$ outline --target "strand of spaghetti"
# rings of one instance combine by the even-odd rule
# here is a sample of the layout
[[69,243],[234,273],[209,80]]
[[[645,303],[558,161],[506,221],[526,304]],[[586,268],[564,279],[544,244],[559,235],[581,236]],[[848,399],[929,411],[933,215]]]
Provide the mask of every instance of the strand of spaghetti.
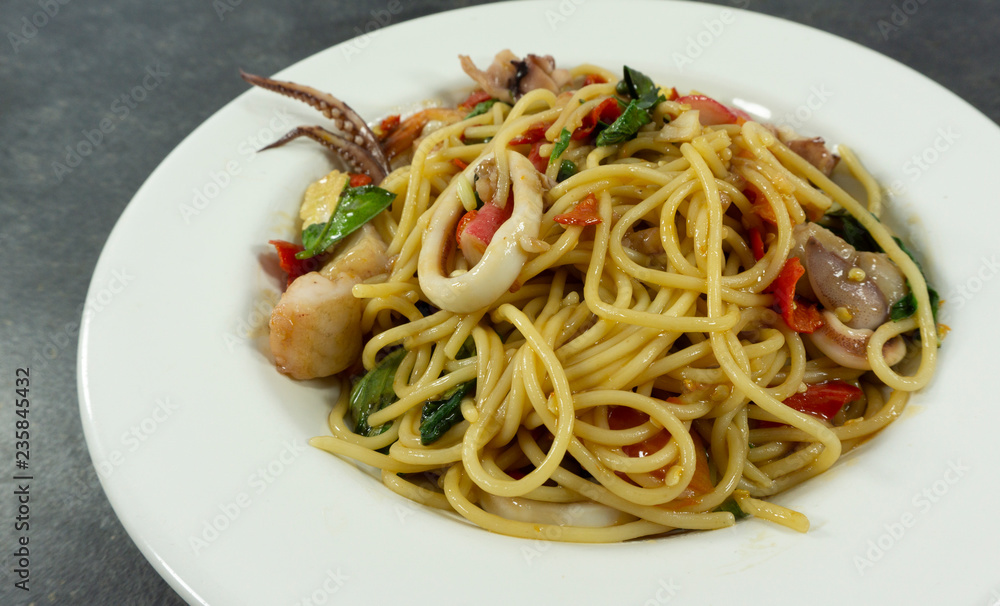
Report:
[[[716,358],[729,377],[733,385],[758,405],[786,423],[802,429],[815,436],[825,447],[817,460],[817,466],[823,470],[829,468],[839,458],[841,451],[840,441],[827,427],[812,417],[791,409],[775,399],[763,388],[754,383],[735,363],[724,333],[713,332],[709,335]],[[721,205],[709,204],[708,209],[718,227],[710,231],[708,258],[708,288],[707,299],[709,316],[720,314],[722,310],[721,284],[716,272],[721,273],[721,250],[718,246],[721,242]],[[709,200],[718,198],[714,180],[700,156],[691,146],[682,143],[681,150],[695,169]]]
[[335,455],[346,457],[367,465],[394,473],[420,473],[435,469],[436,465],[414,465],[398,461],[392,457],[353,443],[331,436],[320,436],[309,439],[309,445]]
[[374,427],[390,421],[395,418],[400,416],[411,408],[437,396],[460,384],[475,378],[477,369],[475,364],[468,364],[460,369],[440,377],[419,388],[414,389],[395,402],[378,411],[371,414],[368,419],[369,425]]
[[542,485],[551,475],[553,470],[560,465],[572,433],[574,414],[571,391],[554,353],[546,347],[538,331],[521,311],[506,303],[497,310],[500,317],[511,322],[526,339],[527,348],[522,348],[518,355],[525,356],[531,352],[540,358],[553,383],[554,399],[558,414],[549,428],[553,435],[553,441],[544,462],[522,478],[512,481],[499,481],[487,475],[479,460],[476,445],[476,429],[480,424],[472,425],[464,442],[462,461],[466,472],[477,486],[497,496],[520,496]]
[[350,391],[348,382],[340,379],[338,387],[338,398],[327,419],[329,428],[333,436],[350,443],[373,450],[377,450],[388,446],[398,438],[398,428],[395,423],[382,433],[374,436],[364,436],[354,433],[353,426],[349,427],[346,421],[345,417],[349,409],[349,399]]
[[426,182],[423,178],[423,168],[428,155],[436,147],[452,136],[459,134],[468,127],[477,124],[483,124],[492,119],[491,115],[483,114],[440,129],[425,137],[414,152],[410,165],[406,196],[403,202],[399,222],[399,230],[387,248],[387,255],[393,255],[398,254],[402,248],[405,237],[413,231],[413,226],[417,218],[426,208],[426,201],[423,197]]
[[381,478],[384,485],[397,494],[416,503],[442,510],[451,511],[451,507],[443,493],[433,491],[408,481],[397,474],[382,469]]
[[687,317],[679,318],[637,312],[608,304],[601,300],[596,288],[605,265],[604,258],[607,253],[610,229],[609,224],[611,217],[610,197],[605,194],[600,198],[600,214],[603,222],[596,226],[593,252],[585,283],[584,294],[589,307],[597,315],[607,319],[656,328],[663,330],[685,332],[719,330],[727,330],[736,324],[738,317],[738,311],[734,306],[729,312],[716,318]]
[[768,520],[787,527],[802,533],[808,532],[809,526],[809,521],[804,515],[781,506],[753,498],[745,491],[735,491],[734,496],[740,508],[745,512],[756,517]]
[[[561,466],[553,475],[552,479],[558,484],[576,492],[586,499],[612,507],[636,516],[670,528],[677,528],[706,530],[731,526],[735,520],[730,512],[699,513],[677,512],[660,507],[639,505],[601,485],[585,479]],[[530,435],[525,435],[524,439],[519,441],[525,455],[535,464],[545,455]],[[588,453],[579,441],[574,440],[570,448],[571,453]],[[596,466],[600,464],[594,460],[589,460],[589,464]]]
[[[867,209],[821,172],[779,142],[774,142],[774,156],[803,174],[860,222],[877,243],[904,274],[917,301],[916,316],[920,333],[921,361],[916,373],[909,377],[903,377],[890,369],[880,368],[876,373],[879,379],[894,389],[913,391],[920,389],[928,384],[934,371],[938,345],[938,337],[925,280],[918,266],[898,245],[889,231]],[[845,146],[837,146],[839,150]]]
[[513,521],[482,510],[466,498],[458,488],[458,476],[461,472],[459,467],[455,466],[450,468],[445,476],[444,489],[450,505],[456,512],[478,525],[498,533],[521,538],[557,540],[569,542],[597,543],[618,542],[664,532],[671,529],[643,520],[615,526],[589,528]]

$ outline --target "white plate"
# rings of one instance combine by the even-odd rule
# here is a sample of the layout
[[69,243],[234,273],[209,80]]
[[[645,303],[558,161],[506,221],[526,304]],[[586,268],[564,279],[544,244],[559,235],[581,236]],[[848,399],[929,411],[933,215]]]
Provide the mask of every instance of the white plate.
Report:
[[106,493],[128,532],[155,567],[187,601],[210,604],[568,603],[619,604],[796,602],[809,603],[987,603],[1000,593],[995,541],[1000,535],[995,461],[1000,460],[999,414],[993,382],[1000,325],[980,319],[996,317],[999,208],[986,182],[995,178],[1000,129],[952,94],[896,62],[833,36],[776,19],[710,5],[663,2],[563,2],[487,5],[406,22],[324,51],[278,74],[332,92],[372,119],[395,107],[470,87],[455,55],[468,52],[482,65],[499,49],[553,54],[562,65],[591,62],[617,70],[626,63],[682,90],[696,88],[838,142],[850,143],[880,180],[900,190],[889,205],[926,257],[952,329],[942,351],[938,377],[912,404],[902,419],[822,477],[776,499],[809,515],[813,529],[805,536],[753,519],[721,531],[609,546],[582,546],[499,537],[405,502],[350,464],[304,445],[309,436],[324,434],[329,392],[321,383],[295,383],[277,374],[260,349],[268,298],[278,291],[266,240],[291,236],[291,219],[305,185],[330,167],[326,153],[306,142],[256,156],[250,152],[296,125],[323,123],[322,117],[292,101],[256,89],[240,96],[199,127],[152,174],[116,225],[95,271],[80,341],[79,390],[87,441]]

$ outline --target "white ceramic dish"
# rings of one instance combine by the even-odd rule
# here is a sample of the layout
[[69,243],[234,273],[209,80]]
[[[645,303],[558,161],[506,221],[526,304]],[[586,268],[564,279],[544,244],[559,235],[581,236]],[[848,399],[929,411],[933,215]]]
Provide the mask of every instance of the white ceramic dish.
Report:
[[401,500],[355,466],[305,446],[308,437],[324,433],[329,392],[323,383],[295,383],[277,374],[260,349],[268,305],[278,286],[266,241],[291,236],[291,220],[305,185],[329,169],[329,158],[318,147],[302,143],[256,156],[251,151],[297,125],[324,122],[308,108],[256,89],[239,97],[199,127],[154,172],[119,219],[95,270],[80,341],[79,394],[87,441],[110,502],[142,552],[186,600],[208,604],[573,603],[577,604],[750,603],[990,603],[1000,592],[994,545],[1000,526],[994,507],[1000,498],[993,463],[1000,458],[1000,443],[992,433],[1000,418],[992,384],[982,379],[997,371],[990,343],[1000,341],[996,310],[998,258],[994,228],[1000,216],[983,178],[994,175],[1000,129],[955,96],[897,63],[844,40],[784,21],[712,5],[663,2],[561,2],[492,5],[442,14],[381,29],[313,56],[278,74],[335,93],[371,119],[404,105],[469,87],[455,55],[466,52],[484,64],[501,48],[554,55],[563,66],[588,61],[616,70],[626,63],[682,90],[695,88],[834,142],[850,143],[879,179],[897,190],[889,206],[921,251],[946,302],[944,320],[952,326],[934,385],[916,397],[902,419],[825,475],[777,499],[809,515],[813,529],[804,536],[752,519],[727,530],[609,546],[533,542],[496,536]]

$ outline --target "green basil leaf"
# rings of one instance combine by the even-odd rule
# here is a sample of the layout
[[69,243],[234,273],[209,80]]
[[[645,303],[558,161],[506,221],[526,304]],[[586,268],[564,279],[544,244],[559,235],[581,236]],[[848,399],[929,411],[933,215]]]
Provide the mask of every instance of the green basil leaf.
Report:
[[890,319],[894,321],[902,320],[911,316],[916,312],[917,306],[917,302],[915,296],[912,292],[908,292],[904,297],[892,305],[890,309]]
[[326,223],[309,225],[302,231],[302,237],[304,250],[296,254],[297,259],[306,259],[322,253],[376,216],[390,205],[397,195],[372,184],[358,187],[345,187],[331,218]]
[[555,162],[558,157],[567,149],[571,139],[571,131],[565,128],[563,128],[558,139],[554,144],[553,149],[549,158],[549,165]]
[[563,181],[574,175],[577,171],[577,167],[575,163],[569,160],[562,160],[556,179],[558,183]]
[[612,145],[626,141],[634,137],[642,126],[651,122],[649,112],[639,107],[637,100],[631,100],[616,121],[600,132],[595,142],[599,146]]
[[421,444],[428,445],[438,440],[452,427],[462,419],[460,405],[462,400],[475,385],[476,381],[472,380],[454,387],[445,393],[445,397],[439,400],[429,401],[425,403],[421,412],[421,422],[420,426]]
[[465,117],[466,119],[480,115],[486,113],[496,102],[497,104],[498,99],[488,99],[490,100],[483,101],[476,104],[472,109]]
[[[897,321],[905,319],[913,315],[916,311],[918,306],[915,295],[910,291],[901,299],[892,305],[890,309],[890,320]],[[937,319],[938,309],[940,302],[940,297],[938,292],[933,288],[928,285],[928,294],[933,318],[936,323]],[[906,286],[910,287],[908,281]]]
[[391,404],[398,399],[393,389],[393,382],[396,372],[407,351],[401,347],[388,354],[354,384],[349,399],[349,407],[355,423],[354,433],[368,437],[380,434],[387,430],[390,424],[384,424],[374,428],[370,427],[368,423],[369,416]]
[[659,93],[659,87],[647,76],[637,70],[624,66],[624,76],[623,80],[626,84],[625,88],[628,92],[630,97],[637,101],[639,108],[644,110],[648,110],[656,106],[661,102],[667,99]]
[[859,251],[878,252],[883,252],[882,248],[878,245],[864,226],[855,218],[845,211],[835,211],[826,214],[821,224],[842,239]]

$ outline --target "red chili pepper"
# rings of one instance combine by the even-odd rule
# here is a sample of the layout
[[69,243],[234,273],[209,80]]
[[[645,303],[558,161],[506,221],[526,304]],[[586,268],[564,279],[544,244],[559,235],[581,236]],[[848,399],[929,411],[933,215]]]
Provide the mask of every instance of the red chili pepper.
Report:
[[358,187],[371,184],[373,181],[369,175],[356,173],[349,173],[349,187]]
[[774,294],[776,303],[780,310],[782,317],[788,326],[798,333],[811,333],[824,324],[823,318],[814,304],[806,303],[795,295],[795,291],[798,280],[804,275],[805,271],[797,257],[793,257],[787,260],[782,270],[766,291]]
[[749,228],[749,234],[751,247],[755,260],[759,261],[764,257],[765,253],[762,235],[760,230],[756,228]]
[[475,90],[465,100],[458,104],[458,108],[465,109],[470,109],[474,107],[479,103],[487,101],[493,97],[490,94],[482,90]]
[[279,264],[282,270],[288,274],[286,285],[290,285],[293,281],[302,275],[318,270],[320,267],[320,261],[315,257],[307,259],[296,259],[295,254],[305,249],[301,245],[282,240],[270,240],[268,244],[272,244],[275,248],[279,257]]
[[468,167],[468,163],[463,160],[459,158],[453,158],[451,161],[453,165],[457,166],[461,171]]
[[538,171],[542,173],[546,171],[548,164],[548,157],[544,157],[540,155],[540,148],[546,141],[537,141],[532,147],[528,156],[529,160]]
[[602,221],[598,211],[598,200],[594,194],[590,193],[575,205],[571,210],[566,213],[557,215],[552,219],[556,222],[565,225],[577,225],[582,226],[598,224]]
[[547,122],[538,123],[532,126],[521,134],[510,140],[510,145],[533,144],[539,142],[546,142],[545,133],[553,124],[552,120]]
[[862,397],[863,391],[855,385],[839,380],[835,380],[813,384],[809,384],[805,392],[796,393],[784,400],[784,404],[798,411],[830,421],[847,403],[855,401]]
[[596,106],[582,121],[581,126],[573,132],[572,137],[575,140],[582,140],[589,137],[600,122],[609,124],[615,121],[621,114],[621,110],[616,99],[612,97],[609,97]]
[[380,123],[378,129],[380,139],[385,139],[400,126],[400,114],[394,114],[383,119]]
[[773,225],[777,225],[777,221],[774,210],[761,193],[752,185],[748,185],[742,192],[751,204],[754,215],[767,222]]

